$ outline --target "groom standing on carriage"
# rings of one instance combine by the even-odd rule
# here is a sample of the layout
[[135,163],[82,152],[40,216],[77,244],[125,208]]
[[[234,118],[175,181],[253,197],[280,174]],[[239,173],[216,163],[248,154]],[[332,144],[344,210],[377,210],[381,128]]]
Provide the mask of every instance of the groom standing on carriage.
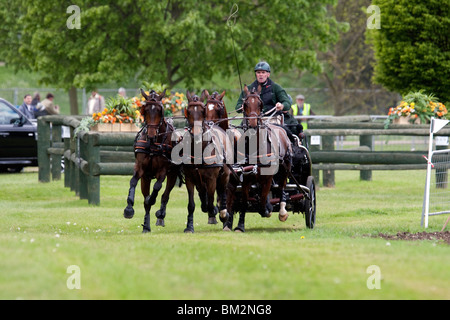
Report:
[[[257,63],[254,69],[256,79],[252,84],[248,86],[249,92],[254,88],[256,89],[260,84],[262,91],[261,89],[260,97],[264,105],[263,110],[263,114],[274,109],[278,112],[283,112],[284,118],[284,127],[291,141],[293,142],[292,131],[297,131],[293,128],[287,128],[286,125],[290,127],[292,126],[296,127],[299,123],[289,113],[291,106],[291,101],[285,90],[281,86],[270,79],[270,75],[271,69],[269,63],[262,61]],[[237,112],[242,112],[242,108],[244,96],[242,91],[235,108]]]

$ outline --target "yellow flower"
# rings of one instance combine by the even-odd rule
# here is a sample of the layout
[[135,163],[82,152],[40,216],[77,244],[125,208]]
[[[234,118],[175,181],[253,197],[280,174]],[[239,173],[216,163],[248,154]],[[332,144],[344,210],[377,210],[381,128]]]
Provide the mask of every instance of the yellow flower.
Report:
[[306,237],[302,236],[301,235],[301,239],[304,239]]

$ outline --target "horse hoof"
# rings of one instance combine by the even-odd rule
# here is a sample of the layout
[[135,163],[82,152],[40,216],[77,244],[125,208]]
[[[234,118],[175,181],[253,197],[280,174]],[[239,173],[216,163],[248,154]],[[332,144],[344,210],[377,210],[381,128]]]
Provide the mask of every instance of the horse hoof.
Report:
[[245,232],[244,228],[235,227],[237,228],[234,229],[235,233],[244,233]]
[[151,231],[151,229],[147,228],[144,227],[142,232],[143,234],[148,233],[152,232]]
[[156,222],[156,226],[160,226],[165,227],[165,224],[164,219],[157,218]]
[[229,232],[232,231],[228,226],[224,226],[226,227],[223,227],[223,231]]
[[129,219],[133,218],[134,214],[134,209],[131,207],[126,207],[123,214],[124,218]]
[[266,211],[265,210],[264,214],[260,214],[262,218],[270,218],[272,216],[272,212]]
[[218,223],[216,218],[214,217],[209,217],[208,220],[208,224],[216,224]]
[[221,222],[224,223],[228,221],[229,217],[229,215],[226,209],[225,210],[221,210],[219,216]]
[[281,214],[279,214],[279,219],[281,222],[285,222],[288,218],[289,214],[287,213],[283,215]]
[[161,219],[163,220],[165,217],[165,211],[164,214],[160,211],[162,210],[158,210],[155,214],[156,218]]
[[193,234],[194,232],[194,230],[189,228],[186,228],[184,231],[184,233],[189,234]]

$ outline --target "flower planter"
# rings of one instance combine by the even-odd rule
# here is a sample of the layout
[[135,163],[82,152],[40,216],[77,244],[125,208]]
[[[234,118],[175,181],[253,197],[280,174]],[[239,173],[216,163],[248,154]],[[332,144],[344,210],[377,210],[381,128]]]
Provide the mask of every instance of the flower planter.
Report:
[[123,124],[117,123],[113,124],[109,123],[101,123],[94,125],[91,129],[91,131],[102,132],[139,132],[140,128],[133,123],[121,123]]
[[[401,116],[403,117],[396,118],[393,120],[393,124],[397,124],[406,125],[412,124],[410,121],[411,117],[409,116]],[[420,118],[415,118],[417,119],[412,123],[414,124],[421,124],[421,122]]]

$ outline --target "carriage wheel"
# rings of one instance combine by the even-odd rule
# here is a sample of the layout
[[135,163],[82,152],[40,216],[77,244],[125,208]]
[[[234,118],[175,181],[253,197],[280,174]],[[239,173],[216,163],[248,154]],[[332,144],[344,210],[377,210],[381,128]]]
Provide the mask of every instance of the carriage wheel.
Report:
[[315,186],[314,177],[312,176],[308,176],[307,181],[306,187],[309,188],[310,192],[310,200],[306,199],[305,200],[305,219],[306,225],[309,229],[313,229],[315,224],[316,216],[316,201]]

